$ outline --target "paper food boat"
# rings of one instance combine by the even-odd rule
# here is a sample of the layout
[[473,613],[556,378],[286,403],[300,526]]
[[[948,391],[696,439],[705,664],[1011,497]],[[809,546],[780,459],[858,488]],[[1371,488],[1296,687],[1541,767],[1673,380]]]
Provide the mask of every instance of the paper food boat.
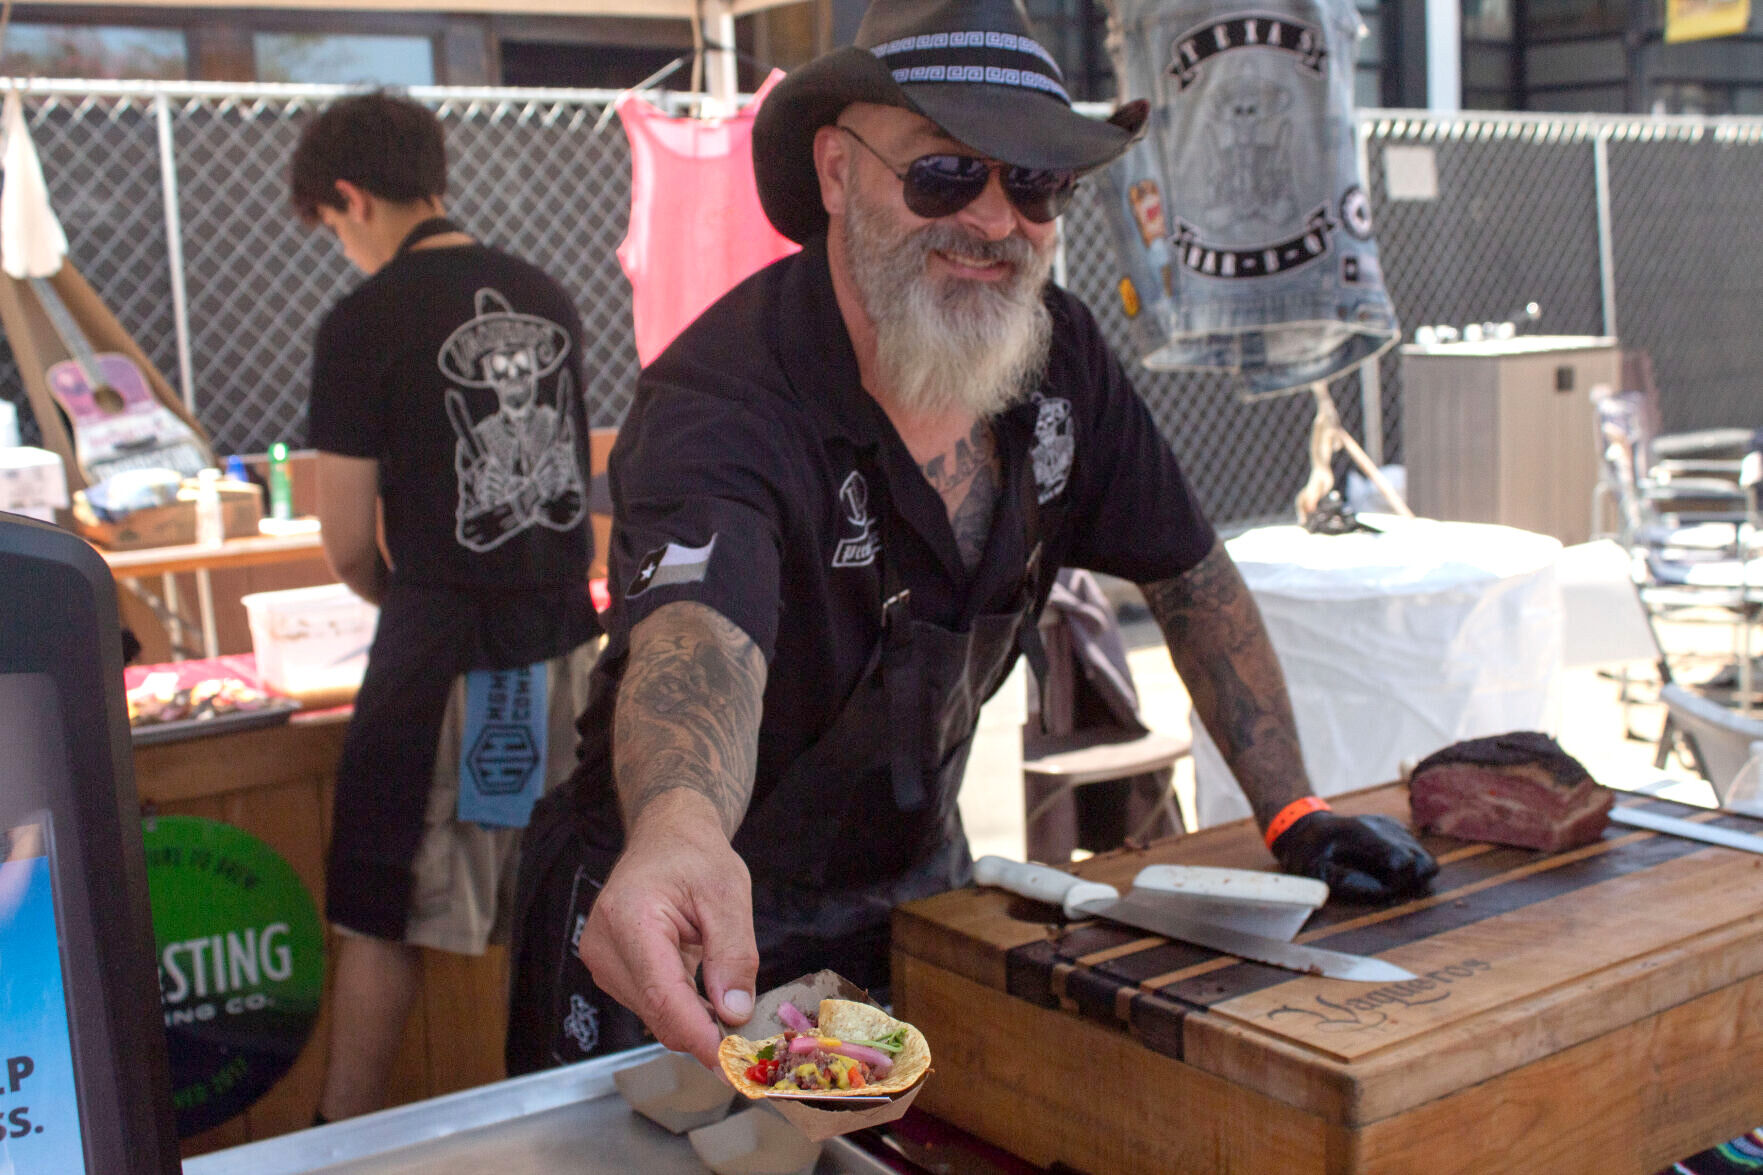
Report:
[[[905,1114],[932,1070],[927,1070],[912,1086],[892,1094],[885,1103],[855,1102],[842,1107],[838,1098],[797,1099],[771,1096],[762,1100],[810,1139],[817,1141],[896,1120]],[[759,996],[752,1018],[734,1033],[756,1041],[782,1033],[786,1029],[776,1011],[786,1001],[811,1014],[825,998],[843,999],[880,1007],[866,992],[829,969],[789,982]]]
[[762,1104],[732,1115],[720,1122],[692,1130],[687,1138],[702,1162],[718,1175],[809,1175],[818,1162],[822,1147],[820,1142],[808,1139],[800,1130]]
[[631,1108],[671,1132],[680,1134],[720,1121],[726,1116],[735,1095],[718,1072],[708,1070],[689,1054],[667,1052],[644,1063],[619,1070],[613,1074],[614,1084]]

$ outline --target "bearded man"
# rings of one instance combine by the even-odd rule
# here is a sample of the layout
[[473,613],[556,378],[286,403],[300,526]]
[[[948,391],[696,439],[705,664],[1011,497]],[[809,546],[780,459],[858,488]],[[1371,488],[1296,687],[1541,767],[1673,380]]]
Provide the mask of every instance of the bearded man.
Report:
[[1375,899],[1423,887],[1437,866],[1394,822],[1339,818],[1310,793],[1282,680],[1250,595],[1189,490],[1178,464],[1086,308],[1048,280],[1059,215],[1081,175],[1124,152],[1148,116],[1135,102],[1102,123],[1073,112],[1055,66],[1013,0],[875,0],[853,46],[801,67],[771,92],[754,125],[756,178],[766,215],[803,250],[761,271],[710,308],[645,372],[613,457],[612,635],[582,720],[582,769],[528,836],[509,1061],[513,1073],[640,1040],[640,1022],[666,1045],[713,1064],[721,1028],[748,1019],[756,991],[827,966],[875,992],[887,985],[890,908],[968,882],[971,863],[955,800],[980,706],[1023,652],[1036,656],[1035,621],[1061,565],[1100,570],[1141,584],[1196,707],[1245,789],[1285,868],[1323,874],[1344,895]]

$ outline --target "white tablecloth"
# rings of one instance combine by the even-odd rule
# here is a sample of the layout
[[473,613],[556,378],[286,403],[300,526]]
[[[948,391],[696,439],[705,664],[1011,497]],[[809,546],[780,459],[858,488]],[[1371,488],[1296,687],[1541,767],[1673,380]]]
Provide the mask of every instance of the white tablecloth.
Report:
[[[1382,534],[1311,535],[1295,525],[1254,529],[1226,543],[1257,601],[1291,692],[1307,771],[1318,794],[1327,795],[1396,780],[1402,767],[1458,740],[1521,729],[1553,731],[1558,727],[1562,617],[1555,565],[1562,546],[1550,537],[1501,526],[1366,515]],[[1195,723],[1197,817],[1202,827],[1248,816],[1247,803],[1209,736]]]

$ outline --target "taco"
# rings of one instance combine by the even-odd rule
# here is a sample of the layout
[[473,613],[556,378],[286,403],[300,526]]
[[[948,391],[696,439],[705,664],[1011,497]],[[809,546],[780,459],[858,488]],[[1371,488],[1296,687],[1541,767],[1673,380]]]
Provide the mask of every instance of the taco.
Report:
[[810,1018],[786,1002],[779,1008],[779,1017],[787,1026],[783,1033],[757,1040],[732,1035],[724,1038],[718,1050],[721,1067],[736,1090],[750,1098],[762,1098],[775,1091],[817,1093],[831,1098],[846,1095],[894,1095],[913,1087],[930,1067],[930,1051],[920,1030],[868,1004],[830,998],[821,1000],[817,1017]]

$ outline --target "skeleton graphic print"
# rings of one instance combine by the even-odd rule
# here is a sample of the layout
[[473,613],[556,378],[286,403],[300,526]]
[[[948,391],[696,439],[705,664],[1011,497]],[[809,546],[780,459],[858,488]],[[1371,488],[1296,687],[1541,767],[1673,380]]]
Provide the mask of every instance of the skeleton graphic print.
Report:
[[[566,406],[576,390],[564,362],[570,343],[564,328],[544,318],[515,312],[496,290],[485,288],[475,294],[476,316],[451,333],[437,358],[440,369],[458,386],[446,389],[446,410],[457,439],[454,463],[458,486],[456,538],[460,545],[475,552],[490,551],[535,525],[568,532],[581,524],[586,508],[585,486],[577,459],[573,423]],[[467,389],[490,389],[496,394],[496,410],[480,419],[473,414]],[[547,380],[552,384],[550,396],[544,394]]]
[[1239,222],[1256,222],[1277,227],[1292,221],[1300,212],[1293,150],[1294,128],[1290,113],[1296,99],[1283,82],[1270,77],[1242,76],[1220,83],[1210,96],[1211,116],[1206,123],[1214,153],[1207,210],[1208,222],[1248,228]]
[[1034,397],[1037,409],[1031,458],[1039,503],[1044,505],[1063,491],[1068,481],[1075,452],[1076,439],[1074,434],[1070,400],[1058,397],[1045,397],[1037,393]]

